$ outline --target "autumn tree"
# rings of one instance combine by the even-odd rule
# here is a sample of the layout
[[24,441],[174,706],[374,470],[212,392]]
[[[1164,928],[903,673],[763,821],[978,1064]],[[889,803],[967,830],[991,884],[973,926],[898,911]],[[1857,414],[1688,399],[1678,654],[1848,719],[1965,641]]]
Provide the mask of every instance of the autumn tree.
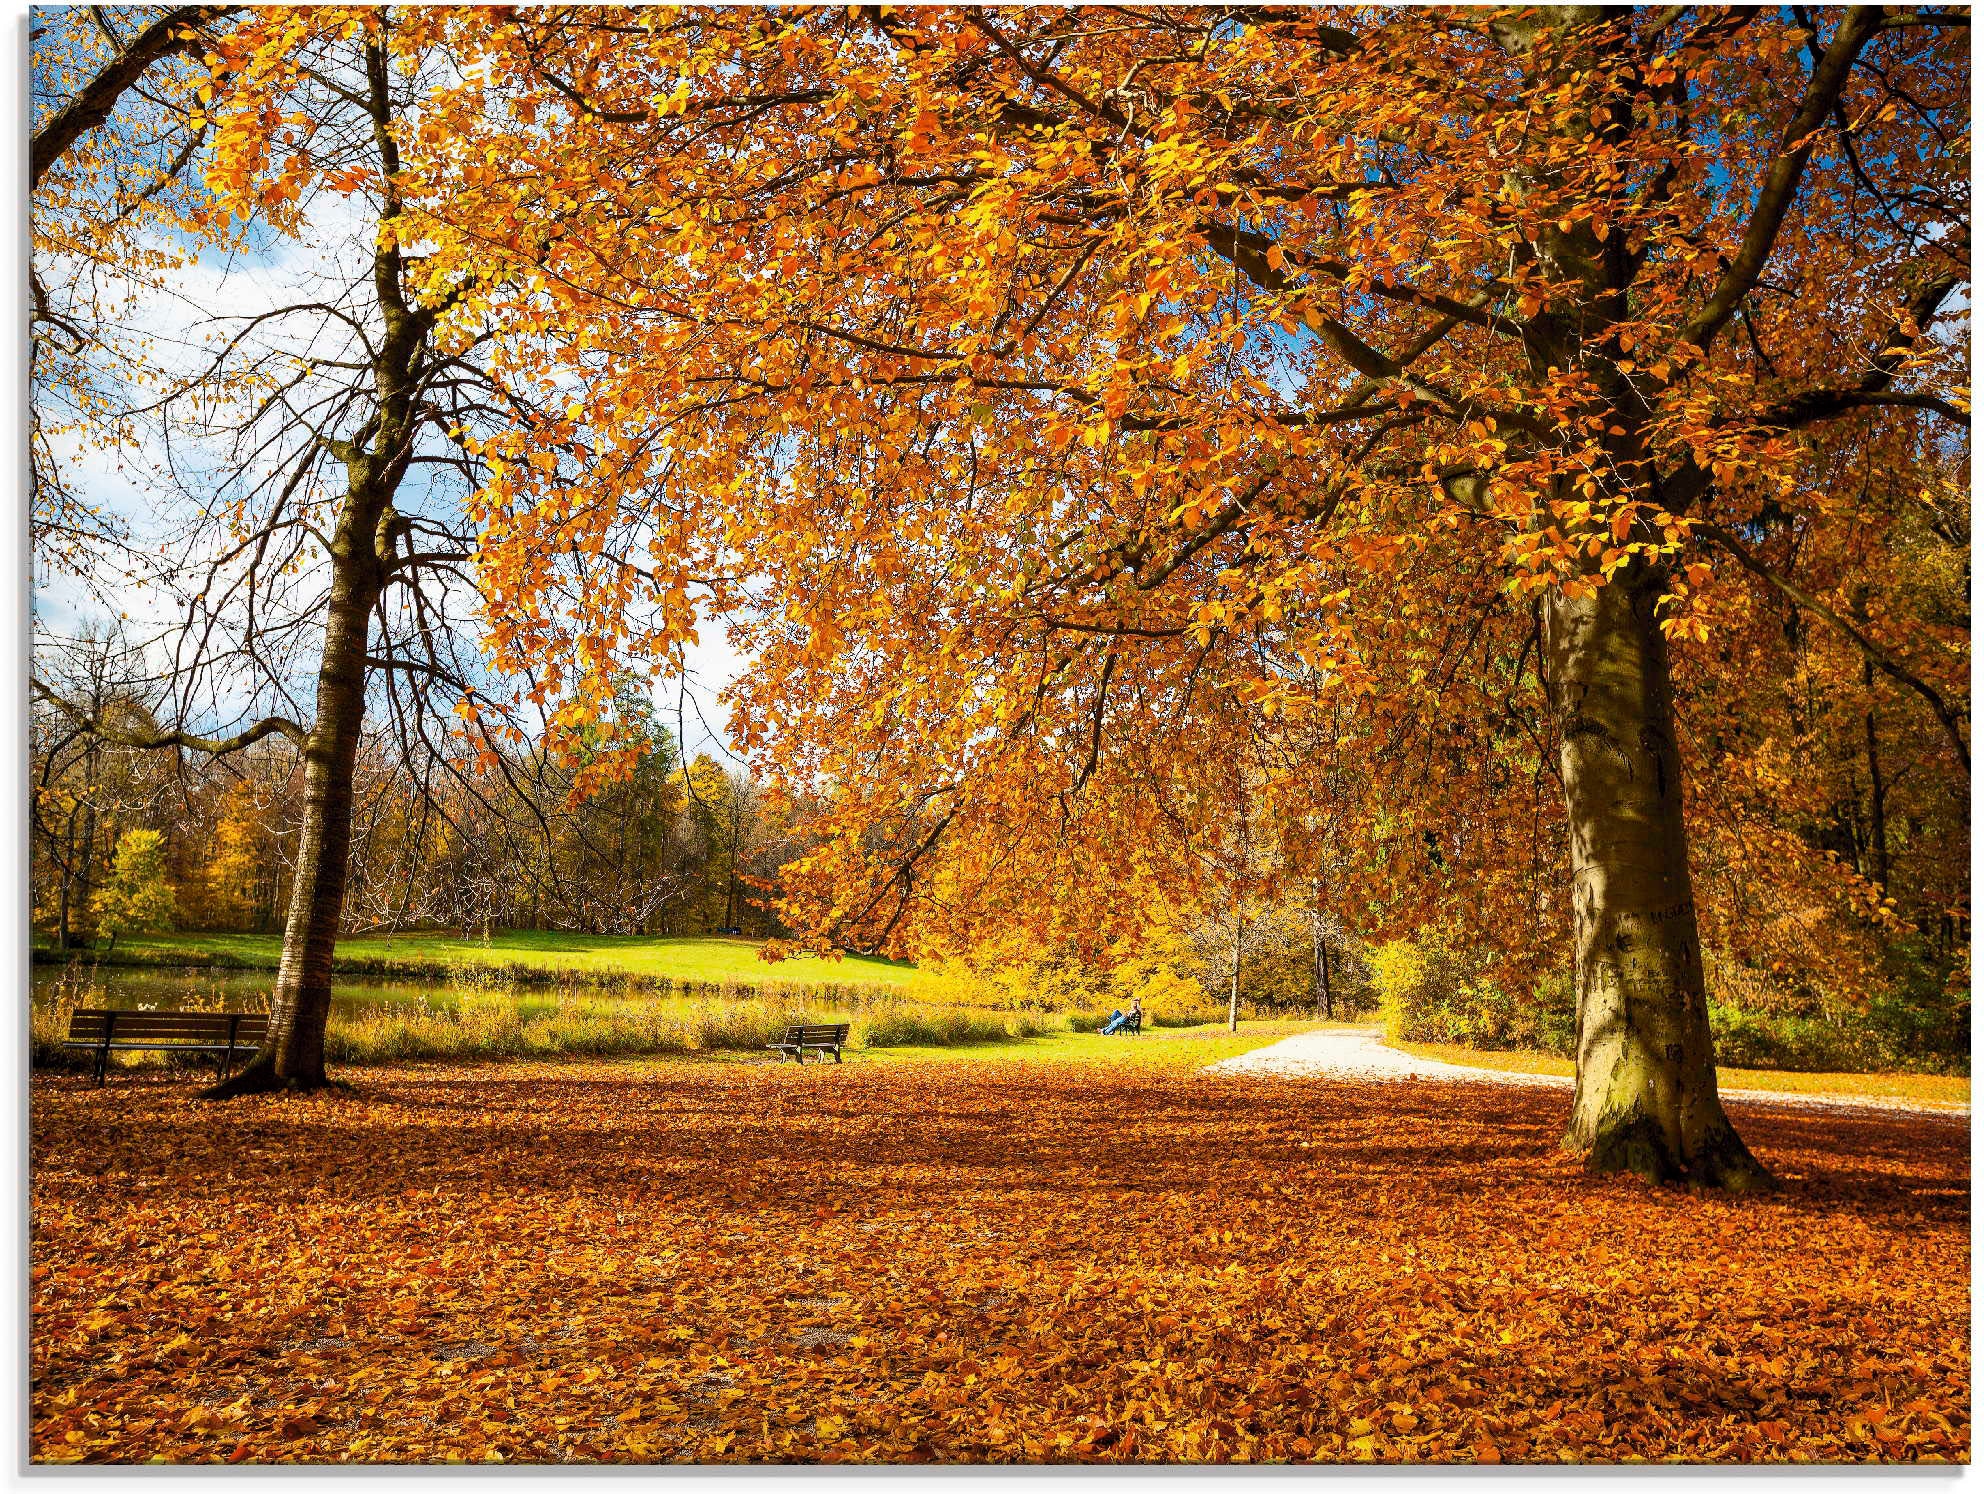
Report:
[[[199,187],[184,212],[215,242],[255,231],[239,248],[285,242],[319,254],[310,285],[293,295],[265,263],[250,307],[195,305],[208,333],[176,362],[146,358],[142,343],[99,341],[80,365],[98,378],[109,363],[119,397],[107,413],[82,400],[90,428],[118,439],[141,429],[160,486],[176,493],[137,584],[181,613],[148,652],[168,689],[156,729],[128,732],[41,680],[38,695],[87,732],[131,748],[227,755],[279,734],[295,743],[304,761],[295,872],[267,1045],[213,1095],[321,1085],[331,962],[347,892],[357,754],[368,701],[416,744],[458,730],[457,704],[482,736],[512,728],[495,701],[476,714],[477,658],[456,627],[475,613],[463,566],[471,550],[456,503],[477,472],[458,442],[500,396],[474,365],[473,274],[438,283],[403,235],[402,152],[440,56],[422,26],[363,9],[259,10],[206,41],[204,81],[179,111]],[[64,170],[52,166],[37,195],[38,244],[63,230],[113,267],[148,252],[97,223],[117,195],[63,190]],[[37,390],[38,403],[79,387],[68,363],[52,365]],[[58,118],[91,95],[89,81],[45,117]],[[55,158],[67,162],[93,129],[86,125]],[[229,723],[244,697],[258,709]]]
[[[58,951],[66,951],[93,931],[93,894],[109,874],[116,847],[126,830],[162,828],[178,786],[171,764],[152,754],[124,749],[79,726],[70,714],[37,700],[30,715],[29,853],[36,916]],[[92,718],[109,723],[117,735],[155,732],[157,724],[147,680],[133,673],[125,636],[118,629],[87,627],[71,638],[39,631],[32,637],[38,674],[57,683],[67,699],[84,704]]]
[[119,837],[107,880],[92,896],[92,908],[100,930],[108,934],[113,947],[119,934],[155,931],[172,927],[176,904],[165,875],[163,834],[155,830],[133,829]]
[[562,769],[551,752],[539,746],[549,794],[544,808],[551,820],[547,914],[573,926],[600,933],[650,933],[693,898],[698,882],[712,874],[720,846],[706,842],[702,859],[683,855],[677,841],[684,832],[685,809],[699,820],[716,809],[691,808],[694,790],[680,767],[672,734],[660,721],[654,704],[630,678],[617,691],[610,734],[618,748],[614,779],[582,795],[576,792],[576,779],[593,765],[584,748]]
[[[502,436],[482,558],[506,662],[562,657],[579,707],[621,658],[667,659],[693,628],[696,585],[759,659],[737,700],[749,743],[797,784],[832,788],[839,830],[795,871],[787,908],[825,940],[895,949],[1078,896],[1192,873],[1175,820],[1242,710],[1296,724],[1331,697],[1353,701],[1378,791],[1410,822],[1399,851],[1450,874],[1539,836],[1545,817],[1509,780],[1558,791],[1557,907],[1576,952],[1580,1079],[1565,1140],[1595,1167],[1739,1190],[1769,1184],[1716,1099],[1674,662],[1713,634],[1704,588],[1779,511],[1821,528],[1843,522],[1804,455],[1850,437],[1960,430],[1967,418],[1959,293],[1968,281],[1967,16],[1926,10],[1161,10],[1145,12],[872,8],[846,12],[629,12],[492,26],[478,54],[529,102],[482,118],[459,158],[546,162],[567,213],[519,308],[587,330],[582,346],[512,338],[510,368],[578,392],[563,421]],[[429,234],[458,264],[501,255],[546,181],[452,166]],[[1960,657],[1907,686],[1968,769]],[[1496,891],[1470,899],[1484,927],[1552,926]],[[1806,609],[1895,679],[1880,643],[1838,609]],[[1450,756],[1463,771],[1446,782],[1416,765]]]

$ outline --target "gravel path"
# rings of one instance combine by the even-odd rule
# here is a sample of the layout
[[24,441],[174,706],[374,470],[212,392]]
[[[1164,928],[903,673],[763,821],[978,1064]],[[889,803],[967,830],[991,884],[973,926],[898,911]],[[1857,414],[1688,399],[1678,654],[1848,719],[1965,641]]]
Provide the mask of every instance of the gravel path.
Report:
[[[1378,1030],[1338,1028],[1298,1034],[1262,1048],[1206,1066],[1209,1073],[1280,1077],[1309,1077],[1373,1081],[1481,1082],[1571,1090],[1574,1081],[1565,1076],[1520,1073],[1458,1065],[1415,1056],[1383,1044]],[[1768,1103],[1842,1110],[1898,1111],[1959,1117],[1969,1116],[1969,1106],[1876,1097],[1724,1088],[1722,1098],[1740,1103]]]

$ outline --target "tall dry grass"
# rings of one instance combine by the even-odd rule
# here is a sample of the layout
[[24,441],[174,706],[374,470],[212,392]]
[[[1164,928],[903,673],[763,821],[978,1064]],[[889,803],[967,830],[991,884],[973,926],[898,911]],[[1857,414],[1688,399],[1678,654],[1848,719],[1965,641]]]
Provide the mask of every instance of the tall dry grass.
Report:
[[[862,1048],[949,1047],[1020,1041],[1049,1031],[1047,1021],[1027,1014],[975,1011],[910,1002],[890,987],[873,987],[856,994],[843,986],[837,1000],[804,990],[699,999],[607,996],[589,991],[546,993],[458,992],[438,1001],[388,1000],[334,1005],[326,1037],[326,1057],[335,1064],[356,1065],[426,1059],[487,1059],[572,1054],[596,1056],[760,1051],[785,1026],[800,1023],[848,1022],[851,1046]],[[74,1010],[107,1004],[101,988],[67,984],[31,1005],[31,1060],[36,1068],[80,1068],[91,1062],[87,1053],[62,1047]],[[197,1063],[194,1058],[149,1052],[112,1055],[121,1068]],[[174,998],[177,1009],[223,1009],[221,998]]]

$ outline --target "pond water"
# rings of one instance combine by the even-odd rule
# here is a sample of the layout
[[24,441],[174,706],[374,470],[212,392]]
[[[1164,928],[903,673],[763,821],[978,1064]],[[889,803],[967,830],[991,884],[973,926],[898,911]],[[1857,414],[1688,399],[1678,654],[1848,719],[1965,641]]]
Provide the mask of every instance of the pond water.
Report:
[[[115,1009],[209,1009],[266,1011],[276,972],[261,970],[183,969],[119,966],[77,966],[35,965],[32,972],[31,999],[38,1007],[69,999],[79,1005]],[[359,977],[340,977],[334,984],[334,1002],[339,1010],[356,1015],[369,1010],[414,1003],[433,1009],[454,1009],[463,993],[441,985],[422,985]],[[510,992],[523,1004],[549,1000],[551,992]],[[483,988],[472,993],[484,997],[495,993]]]

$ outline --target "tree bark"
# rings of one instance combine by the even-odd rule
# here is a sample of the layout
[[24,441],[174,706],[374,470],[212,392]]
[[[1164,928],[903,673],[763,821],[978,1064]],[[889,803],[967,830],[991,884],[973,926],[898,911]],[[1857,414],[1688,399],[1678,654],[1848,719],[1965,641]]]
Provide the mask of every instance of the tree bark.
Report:
[[1559,731],[1570,840],[1579,1025],[1577,1085],[1565,1146],[1586,1155],[1588,1169],[1742,1191],[1771,1187],[1774,1181],[1738,1138],[1719,1101],[1688,852],[1667,649],[1653,610],[1665,579],[1653,568],[1635,565],[1592,594],[1575,600],[1554,592],[1543,607],[1545,657]]
[[73,890],[76,882],[75,857],[77,807],[73,805],[65,820],[63,846],[60,863],[60,885],[58,923],[56,933],[56,949],[66,954],[72,946],[71,911]]
[[1234,926],[1228,1020],[1229,1032],[1238,1032],[1238,1003],[1239,981],[1241,967],[1244,921],[1237,907],[1234,916]]
[[1322,1013],[1326,1020],[1334,1020],[1333,995],[1330,974],[1330,961],[1327,943],[1319,930],[1315,936],[1315,958]]
[[[1872,877],[1885,896],[1889,892],[1890,862],[1886,809],[1886,785],[1879,753],[1877,713],[1871,705],[1865,713],[1865,742],[1870,784],[1870,841]],[[1871,666],[1867,666],[1868,685],[1871,692]]]
[[[1862,655],[1862,675],[1867,701],[1864,717],[1865,750],[1869,777],[1869,843],[1871,875],[1885,897],[1889,893],[1890,865],[1886,808],[1886,782],[1879,752],[1878,723],[1875,689],[1875,668],[1872,658]],[[1869,622],[1867,604],[1869,589],[1864,583],[1855,588],[1852,600],[1853,619],[1865,631]]]

